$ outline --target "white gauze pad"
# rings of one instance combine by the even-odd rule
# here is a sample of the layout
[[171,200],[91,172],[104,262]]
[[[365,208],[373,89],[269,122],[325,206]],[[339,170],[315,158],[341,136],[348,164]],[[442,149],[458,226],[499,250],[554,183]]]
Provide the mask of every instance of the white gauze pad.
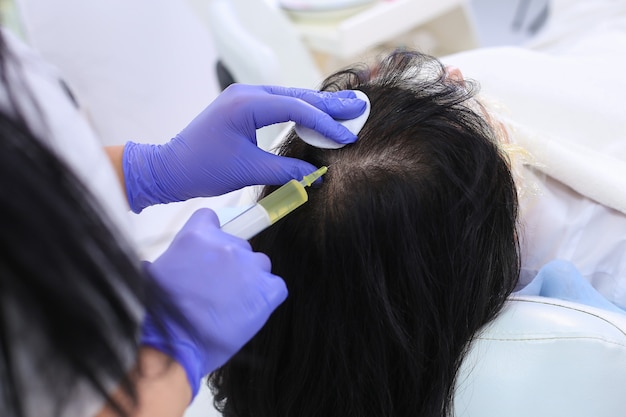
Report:
[[[315,147],[327,149],[337,149],[345,146],[347,144],[340,144],[326,137],[314,130],[300,125],[295,125],[295,133],[305,142]],[[357,136],[358,134],[366,122],[370,113],[370,102],[366,94],[358,90],[353,90],[358,98],[366,102],[366,107],[363,113],[359,116],[353,119],[343,120],[336,120]]]

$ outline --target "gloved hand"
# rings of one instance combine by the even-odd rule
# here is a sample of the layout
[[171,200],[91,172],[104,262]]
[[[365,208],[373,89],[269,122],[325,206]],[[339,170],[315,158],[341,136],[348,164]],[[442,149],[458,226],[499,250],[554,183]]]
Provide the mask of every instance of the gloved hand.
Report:
[[[271,266],[269,259],[265,254],[253,252],[248,242],[221,231],[217,217],[210,209],[201,209],[195,212],[176,236],[168,249],[152,263],[146,265],[148,272],[168,294],[182,315],[189,322],[187,327],[166,311],[159,311],[158,317],[146,316],[142,326],[141,343],[159,350],[169,355],[182,365],[186,372],[192,388],[193,396],[197,393],[202,377],[222,365],[246,343],[264,324],[274,309],[286,299],[287,291],[284,281],[270,272]],[[156,317],[174,337],[170,340],[157,330]]]
[[258,86],[235,84],[230,86],[171,141],[164,145],[151,145],[128,142],[125,147],[123,157],[123,167],[128,199],[132,210],[138,213],[144,208],[153,204],[180,201],[195,197],[220,195],[250,185],[281,185],[292,179],[300,179],[318,168],[303,161],[278,156],[264,151],[256,146],[256,129],[276,123],[291,121],[316,130],[325,136],[340,143],[352,143],[357,137],[334,119],[350,119],[358,116],[365,110],[366,102],[356,98],[353,91],[342,91],[335,93],[271,86]]

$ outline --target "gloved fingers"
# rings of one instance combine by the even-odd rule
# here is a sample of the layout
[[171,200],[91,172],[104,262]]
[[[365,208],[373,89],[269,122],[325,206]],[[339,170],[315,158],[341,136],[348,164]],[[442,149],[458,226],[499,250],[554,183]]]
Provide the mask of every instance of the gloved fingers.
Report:
[[294,158],[284,157],[267,152],[259,148],[250,149],[248,156],[249,160],[255,161],[253,166],[249,166],[246,173],[249,177],[247,185],[282,185],[293,179],[300,180],[306,175],[310,174],[319,168],[307,162]]
[[350,90],[343,90],[339,92],[335,92],[321,91],[309,89],[278,86],[270,85],[259,86],[259,87],[271,94],[278,95],[287,96],[301,99],[312,94],[329,98],[335,96],[343,98],[356,98],[356,94]]
[[247,250],[251,250],[250,244],[245,240],[221,231],[219,219],[214,211],[208,208],[200,208],[193,213],[179,232],[175,238],[175,240],[180,238],[195,239],[194,233],[198,233],[201,240],[206,240],[211,239],[216,241],[220,245],[225,246],[230,244]]
[[170,299],[179,310],[180,315],[170,315],[171,311],[154,309],[158,319],[164,323],[170,335],[166,336],[155,330],[148,319],[142,327],[141,343],[161,349],[181,364],[185,370],[195,394],[202,376],[220,366],[234,354],[262,327],[276,307],[287,297],[287,289],[283,280],[271,273],[271,263],[269,257],[263,253],[253,252],[248,242],[220,231],[217,217],[211,209],[200,209],[193,213],[181,229],[168,249],[146,268],[160,287],[168,293]]
[[338,97],[345,98],[357,98],[355,92],[351,90],[341,90],[336,92],[332,92],[330,93]]
[[278,306],[284,302],[288,295],[287,287],[283,279],[268,272],[265,277],[261,277],[259,281],[259,285],[267,306],[268,317]]
[[208,208],[202,208],[195,211],[189,218],[183,227],[183,229],[201,229],[219,227],[219,220],[217,214],[212,210]]
[[291,121],[314,130],[326,137],[342,144],[354,143],[358,138],[348,129],[342,125],[325,112],[302,100],[295,100],[290,97],[276,95],[266,100],[259,100],[251,103],[251,110],[254,116],[256,129],[276,123]]
[[276,95],[292,97],[302,100],[310,104],[328,114],[335,119],[343,120],[356,118],[362,114],[366,108],[366,102],[357,98],[353,90],[344,90],[337,92],[331,92],[275,86],[262,86],[270,93]]
[[260,270],[266,272],[271,272],[271,262],[269,258],[266,254],[259,252],[253,252],[253,253],[257,258],[256,263]]

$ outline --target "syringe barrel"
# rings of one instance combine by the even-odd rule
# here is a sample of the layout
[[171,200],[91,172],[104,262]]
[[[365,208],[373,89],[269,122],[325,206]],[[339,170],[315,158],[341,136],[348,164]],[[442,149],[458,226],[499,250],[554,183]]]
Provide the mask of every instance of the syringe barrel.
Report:
[[295,180],[292,180],[287,183],[278,189],[262,199],[257,203],[264,207],[268,214],[270,219],[270,223],[273,224],[291,212],[296,208],[308,201],[308,196],[304,186],[299,182]]
[[221,230],[230,234],[246,240],[248,240],[272,224],[269,216],[266,210],[259,204],[256,204],[238,216],[221,226]]
[[287,183],[262,199],[252,207],[220,227],[223,231],[246,240],[250,239],[291,212],[298,207],[308,201],[308,196],[304,186],[296,180],[292,180]]

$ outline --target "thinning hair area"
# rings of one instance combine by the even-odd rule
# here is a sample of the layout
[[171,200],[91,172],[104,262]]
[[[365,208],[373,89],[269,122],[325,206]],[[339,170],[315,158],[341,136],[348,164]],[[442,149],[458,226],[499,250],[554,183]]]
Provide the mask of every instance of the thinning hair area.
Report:
[[[309,202],[252,240],[253,248],[271,257],[273,273],[285,278],[290,295],[271,317],[266,325],[237,355],[209,378],[216,405],[227,417],[338,416],[451,416],[456,376],[467,348],[479,330],[496,316],[517,282],[520,266],[517,236],[517,195],[508,160],[499,147],[497,135],[474,98],[479,88],[475,82],[450,79],[439,60],[417,52],[397,51],[372,66],[358,65],[335,73],[324,81],[322,90],[360,89],[371,99],[371,113],[356,142],[337,150],[319,149],[306,144],[292,132],[281,147],[280,154],[329,168],[321,185],[309,189]],[[265,195],[277,187],[265,187]]]

